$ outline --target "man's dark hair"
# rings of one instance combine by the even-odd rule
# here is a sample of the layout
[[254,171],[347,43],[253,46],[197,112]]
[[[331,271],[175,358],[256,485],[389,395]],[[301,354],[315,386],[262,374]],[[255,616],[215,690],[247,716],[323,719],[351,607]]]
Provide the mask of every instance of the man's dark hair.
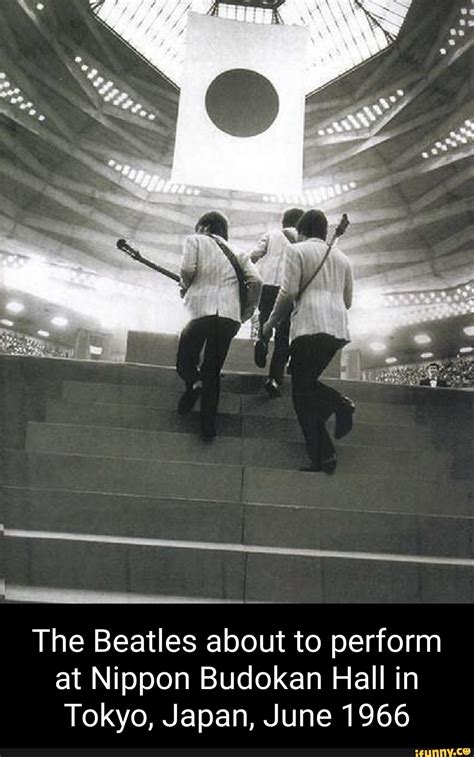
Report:
[[427,367],[428,368],[434,367],[438,370],[440,370],[440,366],[435,362],[430,362]]
[[328,227],[328,221],[323,211],[311,209],[303,214],[297,223],[297,230],[299,234],[303,235],[307,238],[314,238],[314,237],[326,240]]
[[292,227],[296,227],[299,220],[304,214],[304,210],[301,208],[295,208],[297,207],[285,210],[282,219],[282,227],[285,228]]
[[228,241],[228,220],[223,214],[217,211],[210,211],[201,216],[196,225],[195,230],[200,226],[208,227],[211,234],[217,235]]

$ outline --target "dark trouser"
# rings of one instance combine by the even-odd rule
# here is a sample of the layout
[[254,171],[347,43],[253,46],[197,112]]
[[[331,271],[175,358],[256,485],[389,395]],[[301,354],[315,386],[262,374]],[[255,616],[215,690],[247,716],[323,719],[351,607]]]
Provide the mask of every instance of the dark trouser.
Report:
[[[273,353],[270,365],[269,373],[269,377],[275,380],[278,384],[282,383],[286,364],[288,359],[289,349],[290,313],[287,318],[283,321],[275,328]],[[261,338],[261,333],[263,325],[268,318],[272,310],[279,291],[279,286],[264,285],[263,287],[259,304],[259,338]]]
[[[228,352],[232,339],[240,328],[240,323],[228,318],[215,316],[206,316],[190,321],[183,330],[180,337],[177,356],[177,371],[189,389],[197,380],[202,380],[201,409],[201,421],[202,425],[214,424],[216,415],[219,397],[220,381],[220,373]],[[199,369],[200,355],[204,346],[203,359]]]
[[343,397],[335,390],[318,381],[319,376],[327,366],[335,354],[347,342],[324,333],[298,337],[292,342],[290,350],[290,365],[293,405],[305,438],[307,450],[313,464],[318,467],[322,461],[330,459],[334,454],[334,447],[325,426],[326,421],[335,412]]

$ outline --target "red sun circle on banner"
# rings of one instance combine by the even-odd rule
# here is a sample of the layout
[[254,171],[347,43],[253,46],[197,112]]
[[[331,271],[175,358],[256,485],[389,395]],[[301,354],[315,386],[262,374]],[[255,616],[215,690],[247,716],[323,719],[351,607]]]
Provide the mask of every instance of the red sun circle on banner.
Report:
[[271,126],[277,117],[279,110],[279,98],[276,90],[272,83],[264,76],[252,70],[244,69],[232,69],[219,74],[208,87],[205,98],[205,105],[208,116],[218,129],[233,136],[246,138],[255,136],[264,132]]

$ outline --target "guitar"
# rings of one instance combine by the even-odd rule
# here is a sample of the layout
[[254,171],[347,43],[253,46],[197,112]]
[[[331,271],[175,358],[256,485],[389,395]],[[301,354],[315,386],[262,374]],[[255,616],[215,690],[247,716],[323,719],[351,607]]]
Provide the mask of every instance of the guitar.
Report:
[[143,257],[139,251],[133,247],[124,239],[118,239],[116,243],[117,248],[133,259],[162,274],[176,282],[180,282],[180,276],[177,274],[163,267],[158,265]]

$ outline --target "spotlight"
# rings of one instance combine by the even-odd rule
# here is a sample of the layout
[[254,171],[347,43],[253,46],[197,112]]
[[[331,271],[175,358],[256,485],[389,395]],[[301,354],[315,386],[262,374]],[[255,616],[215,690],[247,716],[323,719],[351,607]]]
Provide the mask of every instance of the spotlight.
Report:
[[13,327],[14,326],[14,322],[8,319],[0,319],[0,323],[5,326],[9,327]]
[[423,359],[428,359],[433,357],[433,353],[431,352],[423,352],[425,353],[421,353],[420,356]]
[[6,304],[6,308],[9,312],[16,313],[21,313],[24,309],[24,305],[21,303],[15,301],[11,301]]
[[474,336],[474,324],[472,325],[470,325],[463,328],[463,332],[468,336]]
[[388,357],[385,359],[385,363],[388,364],[393,364],[397,362],[397,358],[395,357]]
[[56,316],[51,319],[51,323],[55,326],[59,327],[60,328],[68,326],[68,322],[67,318],[60,316]]
[[427,334],[423,333],[419,333],[414,336],[414,341],[418,344],[427,344],[431,342],[431,337]]
[[465,353],[471,353],[474,349],[472,346],[466,346],[459,349],[459,352],[464,354]]
[[50,332],[41,329],[37,331],[37,335],[41,337],[46,338],[50,336]]

